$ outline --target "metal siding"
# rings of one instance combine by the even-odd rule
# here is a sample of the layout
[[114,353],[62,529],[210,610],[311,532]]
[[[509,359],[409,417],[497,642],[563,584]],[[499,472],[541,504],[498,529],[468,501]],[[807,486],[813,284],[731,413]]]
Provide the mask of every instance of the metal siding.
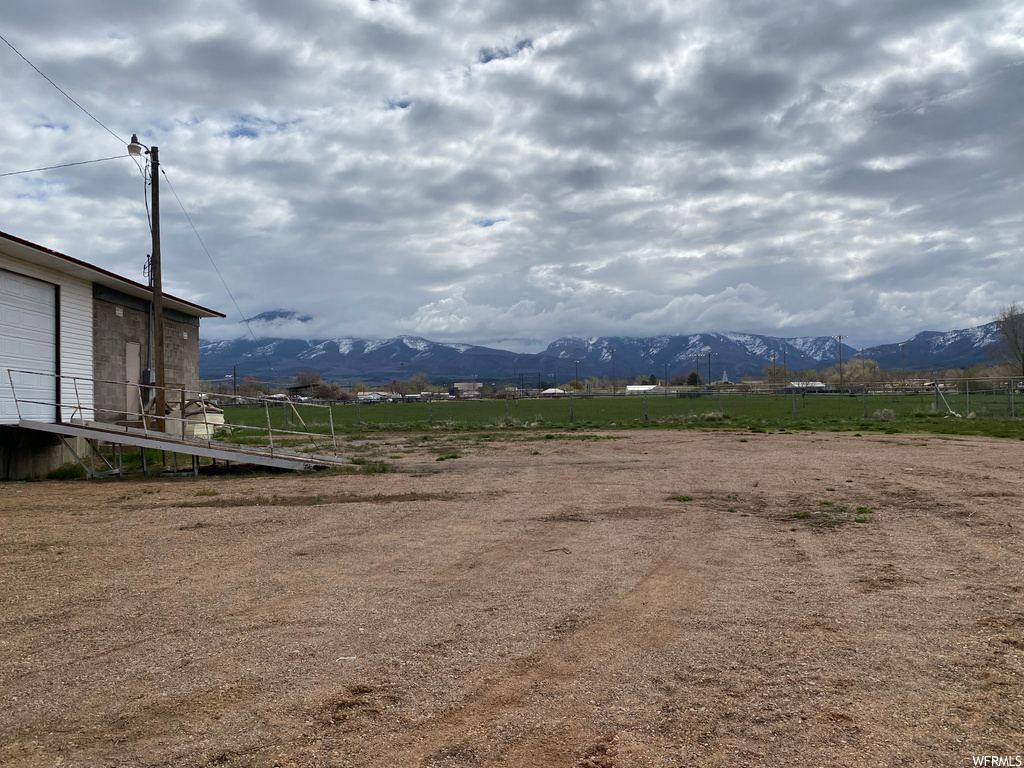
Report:
[[[54,285],[8,271],[0,269],[0,366],[3,370],[4,379],[0,399],[0,423],[17,423],[20,416],[37,420],[53,421],[55,412],[53,401],[57,364],[56,341],[56,289]],[[22,402],[20,414],[14,399],[14,391]]]
[[[88,419],[93,419],[93,342],[92,283],[25,262],[0,251],[0,269],[57,286],[58,307],[56,312],[59,324],[57,336],[59,343],[57,370],[62,376],[81,376],[90,380],[84,381],[61,381],[62,418],[67,419],[73,415]],[[5,381],[0,383],[0,393],[5,393],[0,401],[4,406],[0,419],[0,423],[13,423],[2,400],[10,400],[10,384]],[[0,313],[22,311],[6,301],[0,308]],[[50,408],[46,421],[54,421],[54,409]],[[41,354],[42,350],[37,349],[34,354]],[[13,422],[18,421],[15,411]],[[49,391],[52,399],[53,386]],[[37,368],[25,366],[33,371]]]

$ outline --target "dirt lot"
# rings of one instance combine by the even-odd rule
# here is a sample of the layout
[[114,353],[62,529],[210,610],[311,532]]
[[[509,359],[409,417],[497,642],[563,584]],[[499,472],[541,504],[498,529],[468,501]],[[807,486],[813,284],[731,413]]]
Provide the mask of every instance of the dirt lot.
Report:
[[932,437],[631,432],[608,435],[461,440],[430,449],[383,437],[377,448],[399,473],[10,484],[0,484],[0,764],[7,766],[538,766],[966,766],[978,755],[1024,755],[1024,442]]

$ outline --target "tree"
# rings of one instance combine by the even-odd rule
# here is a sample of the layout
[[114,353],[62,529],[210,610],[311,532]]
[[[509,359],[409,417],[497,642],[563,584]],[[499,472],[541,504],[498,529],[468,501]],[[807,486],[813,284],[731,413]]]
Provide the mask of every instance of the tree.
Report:
[[785,370],[781,363],[773,365],[770,364],[763,367],[763,373],[766,382],[771,385],[781,385],[786,384]]
[[836,385],[840,384],[839,366],[831,366],[821,371],[819,380],[826,384]]
[[690,386],[700,386],[704,384],[704,382],[699,372],[695,370],[691,371],[686,380],[686,384]]
[[310,387],[314,387],[322,383],[322,377],[320,373],[313,371],[300,371],[295,374],[295,382],[296,386],[301,387],[307,386]]
[[856,357],[844,364],[844,383],[861,385],[873,383],[879,379],[880,375],[880,367],[876,360],[868,358]]
[[312,391],[315,398],[323,400],[344,400],[349,398],[342,390],[339,384],[332,382],[321,382],[314,387]]
[[1019,374],[1024,377],[1024,305],[1014,302],[1009,305],[1002,307],[994,320],[1002,338],[996,349],[996,353],[1001,361],[1012,368],[1014,375]]
[[224,380],[214,382],[204,381],[199,385],[202,391],[214,394],[230,395],[232,392],[232,387],[231,382]]
[[260,380],[252,376],[245,376],[237,388],[237,395],[244,397],[257,397],[265,391],[266,387]]
[[425,373],[418,373],[409,378],[409,385],[410,393],[418,393],[427,391],[431,384],[429,376]]

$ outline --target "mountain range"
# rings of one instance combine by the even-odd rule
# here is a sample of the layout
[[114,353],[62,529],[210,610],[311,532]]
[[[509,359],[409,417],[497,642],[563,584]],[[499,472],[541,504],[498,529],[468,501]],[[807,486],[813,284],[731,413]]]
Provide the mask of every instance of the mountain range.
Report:
[[[435,342],[407,335],[379,341],[347,337],[308,340],[268,337],[200,342],[200,377],[213,381],[236,375],[281,382],[291,379],[299,371],[317,371],[328,381],[378,383],[425,373],[434,384],[467,380],[510,381],[521,377],[524,384],[566,382],[574,377],[611,376],[631,380],[637,376],[670,377],[696,370],[706,379],[721,380],[724,375],[734,382],[746,375],[760,375],[766,366],[785,367],[795,379],[803,369],[819,371],[839,363],[840,341],[830,336],[785,338],[737,332],[709,333],[647,337],[566,337],[555,340],[539,353],[520,353],[469,344]],[[944,332],[925,331],[906,341],[859,350],[843,343],[841,355],[844,362],[862,354],[889,369],[925,370],[968,367],[992,361],[992,350],[1001,338],[995,322],[973,328]],[[252,317],[250,325],[268,329],[288,321],[306,322],[310,319],[281,309]]]

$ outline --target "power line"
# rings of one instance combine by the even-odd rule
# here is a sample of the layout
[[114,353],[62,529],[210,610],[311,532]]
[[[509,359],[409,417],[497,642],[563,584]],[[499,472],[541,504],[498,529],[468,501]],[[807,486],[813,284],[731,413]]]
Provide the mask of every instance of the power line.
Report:
[[0,177],[4,177],[31,173],[69,167],[101,162],[123,158],[128,156],[126,155],[115,156],[86,161],[82,161],[64,164],[12,172],[0,173]]
[[[252,330],[248,320],[242,312],[213,258],[197,230],[191,218],[173,187],[165,171],[161,168],[160,170],[167,184],[209,260],[247,330],[255,343],[259,345],[259,341]],[[257,350],[268,365],[273,375],[278,376],[272,363],[263,350],[262,346],[257,346]]]
[[[246,318],[242,312],[215,262],[165,172],[161,169],[165,179],[185,217],[210,261],[214,269],[254,342],[259,344]],[[127,147],[129,143],[114,132],[80,104],[37,67],[5,38],[0,34],[0,39],[25,62],[51,85],[100,126]],[[1,177],[41,171],[105,161],[119,158],[123,155],[113,157],[36,169],[0,174]],[[276,372],[271,362],[262,349],[257,347],[261,354],[275,376]],[[152,223],[147,201],[147,217],[152,230]]]
[[116,134],[62,89],[28,59],[4,37],[0,34],[0,39],[41,76],[56,89],[105,130],[121,142],[127,146],[128,142]]

